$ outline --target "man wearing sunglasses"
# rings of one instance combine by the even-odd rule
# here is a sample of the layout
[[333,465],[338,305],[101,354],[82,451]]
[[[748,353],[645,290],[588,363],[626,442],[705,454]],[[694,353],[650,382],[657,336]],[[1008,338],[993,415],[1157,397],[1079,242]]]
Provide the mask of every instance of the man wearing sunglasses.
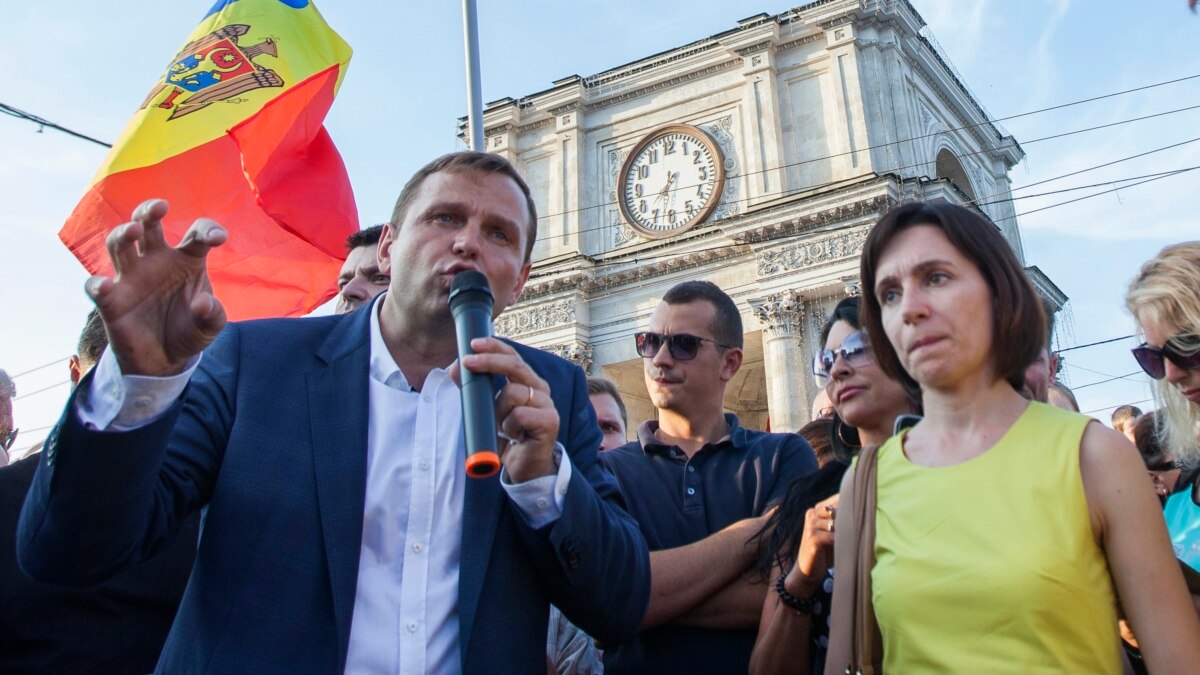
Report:
[[723,412],[726,388],[742,364],[743,329],[739,309],[730,297],[709,281],[686,281],[670,289],[653,312],[647,330],[635,336],[649,396],[658,416],[639,425],[636,441],[601,454],[601,462],[618,478],[630,514],[637,520],[651,551],[651,601],[639,635],[627,644],[609,645],[604,656],[605,672],[746,672],[767,587],[743,576],[757,551],[746,543],[762,526],[764,513],[781,499],[792,480],[818,469],[812,449],[798,435],[765,433],[742,428],[735,415]]

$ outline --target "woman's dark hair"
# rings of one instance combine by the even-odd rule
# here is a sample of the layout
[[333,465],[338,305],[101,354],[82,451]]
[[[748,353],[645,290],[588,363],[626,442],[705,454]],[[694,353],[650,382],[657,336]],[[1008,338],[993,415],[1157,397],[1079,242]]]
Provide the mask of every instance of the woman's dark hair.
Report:
[[824,348],[833,327],[838,321],[844,321],[857,330],[861,330],[862,326],[859,317],[859,297],[848,297],[838,302],[831,314],[823,326],[820,333],[820,349]]
[[806,512],[818,503],[839,492],[841,480],[849,465],[838,458],[830,461],[817,471],[794,479],[777,509],[768,520],[767,524],[748,542],[747,546],[757,546],[758,553],[752,572],[763,581],[769,581],[782,569],[786,570],[793,563],[803,536]]
[[864,301],[859,308],[862,325],[868,334],[880,338],[870,340],[876,361],[886,374],[910,387],[917,384],[904,369],[882,326],[880,303],[875,291],[879,263],[888,246],[899,233],[913,226],[926,225],[938,228],[955,248],[977,267],[992,293],[992,362],[996,376],[1004,379],[1018,391],[1022,386],[1026,367],[1035,359],[1045,343],[1047,332],[1047,321],[1042,303],[1011,248],[995,224],[966,208],[946,203],[913,203],[897,207],[886,213],[870,232],[864,245],[860,269]]

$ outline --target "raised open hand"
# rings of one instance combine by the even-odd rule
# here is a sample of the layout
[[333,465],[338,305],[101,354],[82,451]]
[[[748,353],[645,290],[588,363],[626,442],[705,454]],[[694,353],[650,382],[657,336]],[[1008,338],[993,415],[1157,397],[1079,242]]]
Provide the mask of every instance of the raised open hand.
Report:
[[116,228],[109,234],[106,243],[115,271],[114,279],[96,275],[87,281],[86,290],[97,306],[106,326],[112,352],[117,359],[123,374],[165,376],[181,373],[189,359],[211,343],[227,322],[224,309],[212,293],[206,272],[206,257],[210,249],[225,242],[227,234],[214,220],[198,219],[190,227],[177,247],[172,248],[165,242],[162,223],[169,206],[162,200],[148,200],[135,209],[131,222]]

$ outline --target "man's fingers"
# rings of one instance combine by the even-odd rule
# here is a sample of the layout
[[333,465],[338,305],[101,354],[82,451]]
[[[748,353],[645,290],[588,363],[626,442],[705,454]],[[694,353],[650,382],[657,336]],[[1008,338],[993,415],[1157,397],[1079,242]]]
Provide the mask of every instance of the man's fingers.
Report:
[[112,280],[103,276],[94,276],[89,278],[85,284],[85,292],[90,297],[104,315],[104,302],[115,286]]
[[192,300],[190,308],[197,325],[203,332],[212,335],[219,333],[227,321],[224,308],[213,294],[205,292],[200,292]]
[[142,241],[142,252],[159,249],[167,247],[161,221],[167,212],[167,202],[160,199],[152,199],[144,202],[135,209],[133,216],[133,220],[142,224],[143,228]]
[[226,231],[217,223],[210,219],[202,218],[196,220],[185,234],[177,250],[198,258],[204,258],[211,249],[224,243],[227,237]]
[[139,254],[137,247],[137,243],[141,236],[142,230],[142,225],[136,222],[131,222],[113,229],[106,238],[106,247],[115,270],[118,275],[131,269],[136,265]]

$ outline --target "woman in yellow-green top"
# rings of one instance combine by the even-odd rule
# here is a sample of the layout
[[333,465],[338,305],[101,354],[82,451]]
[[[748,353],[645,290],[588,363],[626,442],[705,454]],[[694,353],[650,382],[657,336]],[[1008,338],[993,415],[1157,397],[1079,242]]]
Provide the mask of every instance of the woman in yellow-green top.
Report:
[[[909,204],[890,211],[869,234],[862,256],[863,326],[868,334],[887,336],[872,343],[877,365],[892,377],[920,386],[925,416],[917,425],[882,445],[878,454],[872,599],[883,642],[884,673],[1121,673],[1116,621],[1117,598],[1143,642],[1147,664],[1154,673],[1195,673],[1200,665],[1200,622],[1192,608],[1160,514],[1136,452],[1123,437],[1083,416],[1028,402],[1017,393],[1025,370],[1043,348],[1048,326],[1039,298],[998,228],[972,211],[950,204]],[[836,521],[835,571],[856,553],[849,471]],[[851,658],[846,640],[831,635],[826,673],[841,673]],[[835,573],[833,626],[844,626],[849,610],[842,588],[854,580]]]

